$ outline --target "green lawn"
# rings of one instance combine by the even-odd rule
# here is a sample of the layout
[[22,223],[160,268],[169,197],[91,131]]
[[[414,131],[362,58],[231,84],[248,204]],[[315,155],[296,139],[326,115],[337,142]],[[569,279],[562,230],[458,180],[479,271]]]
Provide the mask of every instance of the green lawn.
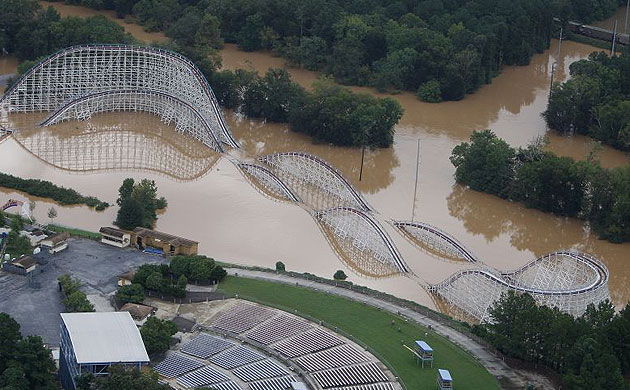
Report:
[[[432,390],[436,388],[436,368],[444,368],[450,370],[454,380],[454,388],[473,390],[486,390],[499,389],[497,381],[473,357],[444,338],[415,323],[406,322],[400,317],[367,305],[344,298],[305,288],[283,284],[229,276],[219,285],[219,290],[231,294],[238,294],[240,298],[255,301],[289,311],[297,310],[297,314],[321,320],[369,346],[378,357],[395,370],[409,390]],[[422,368],[416,364],[410,352],[402,346],[403,343],[411,347],[414,341],[419,339],[427,341],[434,349],[435,359],[434,368]]]
[[87,231],[79,229],[64,227],[52,224],[48,224],[47,229],[56,232],[67,232],[73,236],[77,236],[92,239],[101,239],[101,234],[99,233]]

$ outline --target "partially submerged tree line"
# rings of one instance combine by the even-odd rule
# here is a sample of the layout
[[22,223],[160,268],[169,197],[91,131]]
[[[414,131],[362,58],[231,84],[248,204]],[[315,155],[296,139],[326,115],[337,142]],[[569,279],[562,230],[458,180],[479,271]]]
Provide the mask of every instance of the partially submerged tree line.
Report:
[[559,157],[552,153],[543,151],[544,144],[539,142],[524,148],[514,149],[489,130],[479,132],[473,132],[470,143],[462,143],[454,148],[450,160],[456,168],[455,177],[457,182],[468,186],[472,189],[495,195],[507,199],[524,202],[526,206],[563,216],[575,217],[587,220],[599,236],[612,242],[630,242],[630,166],[608,169],[603,168],[592,154],[586,161],[576,161],[567,157]]

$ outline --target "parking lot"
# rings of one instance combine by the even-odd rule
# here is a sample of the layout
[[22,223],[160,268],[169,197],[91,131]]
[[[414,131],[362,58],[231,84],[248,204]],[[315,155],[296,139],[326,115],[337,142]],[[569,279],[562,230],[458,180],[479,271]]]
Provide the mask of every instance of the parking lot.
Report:
[[[117,287],[118,275],[145,263],[153,263],[166,262],[164,258],[146,254],[134,249],[121,249],[87,239],[69,238],[67,249],[50,257],[50,264],[44,272],[33,277],[33,283],[29,285],[27,277],[0,271],[0,312],[6,312],[20,323],[22,335],[41,335],[45,343],[56,345],[60,342],[59,329],[61,320],[59,314],[64,311],[57,282],[59,276],[67,273],[81,280],[84,285],[82,289],[86,294],[98,294],[105,296],[113,293]],[[36,289],[30,285],[40,285]]]

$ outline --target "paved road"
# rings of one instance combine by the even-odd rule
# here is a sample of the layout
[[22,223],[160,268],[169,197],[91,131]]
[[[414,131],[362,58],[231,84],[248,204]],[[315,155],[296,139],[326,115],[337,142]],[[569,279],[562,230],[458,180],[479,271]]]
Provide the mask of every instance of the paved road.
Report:
[[279,274],[231,268],[227,268],[228,274],[262,280],[271,281],[294,285],[298,282],[299,286],[307,287],[348,298],[357,301],[364,302],[392,313],[399,313],[425,326],[429,326],[438,334],[449,339],[457,345],[470,353],[493,375],[497,378],[503,389],[523,389],[527,387],[528,380],[508,366],[504,361],[476,341],[464,334],[433,319],[409,309],[355,291],[302,279]]

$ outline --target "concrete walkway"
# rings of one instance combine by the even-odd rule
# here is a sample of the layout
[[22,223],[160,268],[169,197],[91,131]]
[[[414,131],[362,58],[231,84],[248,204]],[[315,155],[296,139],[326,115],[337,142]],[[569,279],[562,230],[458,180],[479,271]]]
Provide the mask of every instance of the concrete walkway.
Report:
[[294,278],[286,275],[232,268],[226,268],[228,274],[249,278],[294,285],[298,284],[302,286],[348,298],[356,301],[363,302],[395,314],[400,314],[411,319],[424,326],[430,327],[438,334],[448,339],[474,356],[498,381],[503,389],[525,389],[530,381],[520,373],[513,370],[501,359],[476,341],[462,333],[433,319],[412,310],[357,292],[343,288],[298,278]]

